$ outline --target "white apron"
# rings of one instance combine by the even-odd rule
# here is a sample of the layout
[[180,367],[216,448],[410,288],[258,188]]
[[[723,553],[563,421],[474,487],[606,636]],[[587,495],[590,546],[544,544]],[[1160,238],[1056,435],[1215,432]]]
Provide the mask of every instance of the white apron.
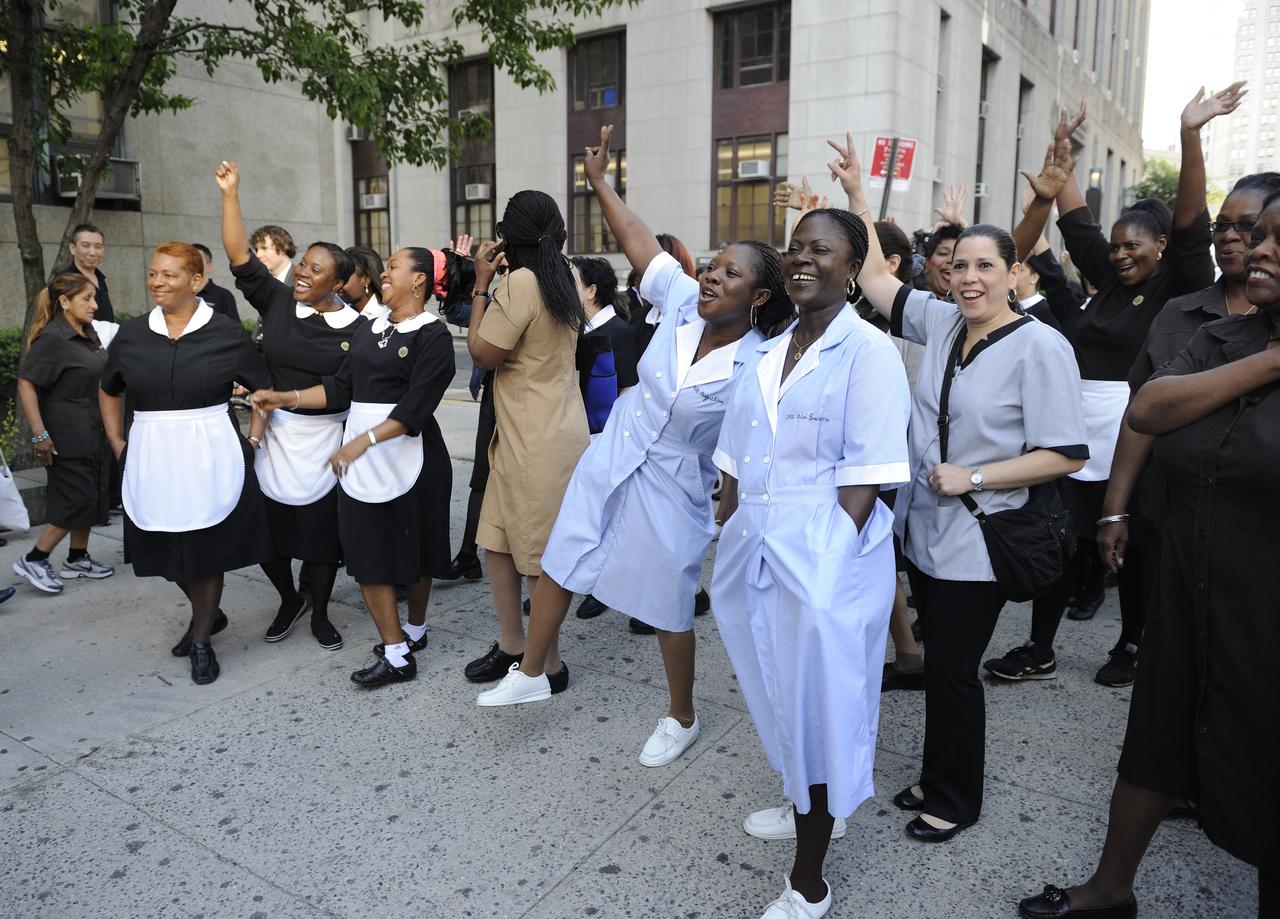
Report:
[[226,403],[197,409],[135,412],[130,432],[122,485],[123,505],[133,524],[144,531],[189,532],[207,528],[226,520],[240,499],[245,479],[245,466],[238,434],[230,419]]
[[1081,481],[1104,481],[1108,479],[1122,419],[1130,399],[1131,391],[1127,383],[1122,381],[1081,380],[1082,407],[1090,455],[1084,467],[1069,477]]
[[268,434],[261,449],[256,451],[255,470],[264,494],[277,502],[292,506],[306,506],[329,494],[337,480],[328,461],[343,443],[343,423],[347,412],[322,415],[304,415],[278,409],[270,414]]
[[[371,446],[349,466],[339,482],[344,492],[354,499],[367,503],[382,503],[390,501],[408,492],[417,480],[423,465],[423,451],[421,438],[402,435]],[[396,403],[376,403],[352,402],[350,408],[342,441],[344,445],[359,437],[365,437],[367,431],[387,419]]]

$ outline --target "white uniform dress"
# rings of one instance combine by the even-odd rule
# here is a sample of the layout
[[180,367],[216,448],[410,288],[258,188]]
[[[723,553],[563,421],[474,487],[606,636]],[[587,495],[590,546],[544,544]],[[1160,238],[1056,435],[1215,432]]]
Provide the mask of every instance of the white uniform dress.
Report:
[[699,283],[685,275],[676,260],[663,252],[649,264],[641,284],[641,296],[662,308],[664,318],[638,366],[638,383],[616,401],[602,433],[595,437],[575,468],[542,559],[542,569],[566,589],[593,596],[608,606],[665,631],[687,631],[693,628],[694,599],[701,563],[715,531],[710,496],[716,476],[712,459],[729,396],[745,360],[762,338],[754,328],[739,340],[692,361],[706,323],[697,315]]
[[722,529],[711,590],[715,618],[770,764],[783,775],[784,793],[802,814],[810,810],[809,786],[826,783],[830,815],[845,818],[873,793],[872,777],[885,637],[894,594],[895,574],[891,512],[878,498],[861,533],[837,501],[838,487],[875,484],[887,489],[906,482],[909,472],[906,433],[910,399],[902,362],[892,342],[848,307],[843,309],[780,384],[791,333],[759,346],[731,400],[715,455],[715,464],[738,480],[739,507]]

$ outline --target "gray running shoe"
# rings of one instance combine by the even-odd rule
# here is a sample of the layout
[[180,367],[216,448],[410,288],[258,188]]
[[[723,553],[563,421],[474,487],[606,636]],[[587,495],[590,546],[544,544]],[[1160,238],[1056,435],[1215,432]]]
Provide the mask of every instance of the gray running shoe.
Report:
[[86,555],[75,561],[68,560],[64,562],[60,572],[60,577],[66,579],[84,578],[101,579],[114,575],[114,567],[99,562]]
[[39,561],[29,561],[24,555],[13,563],[12,570],[17,574],[25,578],[35,587],[43,592],[57,593],[63,590],[63,583],[54,575],[52,567],[47,559]]

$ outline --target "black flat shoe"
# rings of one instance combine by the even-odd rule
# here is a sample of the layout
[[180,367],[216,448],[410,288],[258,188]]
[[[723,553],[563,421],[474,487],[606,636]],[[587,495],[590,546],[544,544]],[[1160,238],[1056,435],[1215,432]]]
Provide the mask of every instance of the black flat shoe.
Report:
[[881,692],[900,690],[909,691],[922,691],[926,688],[923,668],[913,671],[906,672],[898,670],[895,663],[885,663],[882,675]]
[[1051,885],[1046,885],[1043,892],[1036,896],[1023,899],[1019,904],[1019,914],[1026,919],[1133,919],[1138,915],[1137,902],[1132,892],[1125,901],[1110,906],[1084,909],[1073,909],[1066,891]]
[[[415,641],[405,632],[401,632],[401,636],[411,653],[416,654],[421,650],[426,648],[426,632],[422,632],[422,636],[419,640]],[[374,653],[375,657],[387,657],[387,646],[380,642],[374,646]]]
[[309,601],[300,595],[296,601],[282,606],[264,635],[264,640],[269,643],[281,641],[289,635],[296,624],[306,613],[309,609]]
[[1106,594],[1100,594],[1094,599],[1082,599],[1073,604],[1067,613],[1067,618],[1073,621],[1088,621],[1093,619],[1104,600]]
[[709,595],[705,589],[699,588],[695,595],[694,610],[695,616],[705,615],[711,608],[711,603]]
[[[176,657],[185,657],[189,655],[192,647],[192,627],[190,623],[187,629],[177,644],[171,648],[171,654]],[[228,626],[228,619],[220,608],[217,613],[210,634],[218,634]]]
[[924,821],[922,817],[917,817],[906,825],[907,834],[920,841],[931,843],[941,843],[949,841],[957,834],[973,825],[973,822],[960,823],[950,829],[943,829],[937,828]]
[[193,643],[189,655],[191,663],[191,669],[192,679],[195,684],[204,685],[214,682],[219,676],[220,668],[211,645],[205,644]]
[[654,635],[656,631],[654,627],[638,619],[631,617],[628,624],[631,632],[638,635]]
[[910,811],[917,811],[922,809],[924,804],[923,798],[915,796],[912,790],[912,787],[908,787],[893,797],[892,801],[894,805],[900,809]]
[[498,680],[510,670],[512,664],[519,663],[523,660],[523,652],[513,655],[501,650],[498,642],[494,642],[485,654],[467,664],[464,670],[464,675],[467,680],[473,682],[490,682]]
[[467,580],[477,580],[482,577],[483,571],[478,556],[471,553],[459,552],[451,562],[448,573],[440,577],[441,580],[456,580],[465,578]]
[[318,620],[313,616],[310,624],[312,633],[323,650],[339,650],[343,645],[343,639],[341,635],[328,619]]
[[374,688],[385,685],[400,682],[405,682],[415,679],[417,672],[416,660],[410,653],[406,658],[405,666],[398,667],[388,662],[385,657],[379,657],[373,666],[353,672],[350,677],[353,683],[364,688]]
[[592,619],[597,617],[604,613],[608,608],[607,606],[593,596],[588,595],[583,600],[578,607],[575,614],[578,619]]
[[567,689],[569,684],[569,671],[567,665],[562,662],[561,670],[557,673],[548,675],[548,679],[552,695],[561,693]]

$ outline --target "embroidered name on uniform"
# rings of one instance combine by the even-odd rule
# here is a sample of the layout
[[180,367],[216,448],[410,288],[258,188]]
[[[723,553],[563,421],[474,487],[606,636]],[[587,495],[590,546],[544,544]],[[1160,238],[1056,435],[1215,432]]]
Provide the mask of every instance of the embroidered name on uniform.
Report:
[[712,402],[720,405],[724,405],[728,402],[724,397],[704,391],[701,387],[696,385],[691,388],[705,401]]
[[786,420],[795,420],[815,422],[830,422],[829,416],[811,413],[788,413],[784,416]]

